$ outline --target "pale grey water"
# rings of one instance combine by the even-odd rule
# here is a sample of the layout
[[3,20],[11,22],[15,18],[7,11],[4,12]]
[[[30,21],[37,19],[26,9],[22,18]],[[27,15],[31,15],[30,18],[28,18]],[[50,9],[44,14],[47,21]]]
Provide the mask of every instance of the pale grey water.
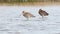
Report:
[[[0,6],[0,34],[60,34],[60,6],[33,6],[35,7],[31,6]],[[21,13],[23,10],[27,11],[35,15],[36,17],[35,18],[31,18],[29,21],[25,21],[27,20],[21,15]],[[41,8],[49,13],[49,16],[45,17],[43,21],[41,17],[38,13],[38,10],[41,9]]]

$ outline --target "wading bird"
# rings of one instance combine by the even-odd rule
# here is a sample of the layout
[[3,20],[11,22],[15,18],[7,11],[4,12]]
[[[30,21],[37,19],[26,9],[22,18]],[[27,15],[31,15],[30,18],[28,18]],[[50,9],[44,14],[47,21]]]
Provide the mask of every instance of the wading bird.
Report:
[[26,20],[29,20],[29,18],[34,17],[36,17],[34,15],[28,12],[24,11],[22,11],[23,16],[28,19]]
[[44,16],[48,16],[49,14],[45,11],[41,9],[40,8],[38,13],[42,16],[43,19]]

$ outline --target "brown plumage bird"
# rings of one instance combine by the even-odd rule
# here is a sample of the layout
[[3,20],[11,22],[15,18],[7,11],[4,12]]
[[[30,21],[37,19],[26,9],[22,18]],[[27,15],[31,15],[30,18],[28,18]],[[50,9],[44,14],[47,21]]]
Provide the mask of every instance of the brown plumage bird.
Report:
[[45,11],[41,9],[40,8],[38,13],[42,16],[43,19],[43,16],[48,16],[49,14]]
[[24,17],[27,18],[28,21],[30,19],[28,18],[35,17],[34,15],[28,12],[24,11],[22,11]]

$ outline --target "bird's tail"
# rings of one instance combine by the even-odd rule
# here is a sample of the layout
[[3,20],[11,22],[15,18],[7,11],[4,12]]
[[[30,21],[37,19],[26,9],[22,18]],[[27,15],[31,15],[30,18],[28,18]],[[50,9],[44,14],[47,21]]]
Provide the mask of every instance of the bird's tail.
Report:
[[48,12],[47,15],[49,15]]

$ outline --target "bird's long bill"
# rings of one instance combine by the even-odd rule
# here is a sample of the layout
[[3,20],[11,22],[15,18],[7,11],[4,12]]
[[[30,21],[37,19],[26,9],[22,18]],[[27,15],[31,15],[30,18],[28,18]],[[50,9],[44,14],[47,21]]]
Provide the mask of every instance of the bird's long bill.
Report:
[[20,16],[24,15],[22,14],[24,13],[20,13]]

